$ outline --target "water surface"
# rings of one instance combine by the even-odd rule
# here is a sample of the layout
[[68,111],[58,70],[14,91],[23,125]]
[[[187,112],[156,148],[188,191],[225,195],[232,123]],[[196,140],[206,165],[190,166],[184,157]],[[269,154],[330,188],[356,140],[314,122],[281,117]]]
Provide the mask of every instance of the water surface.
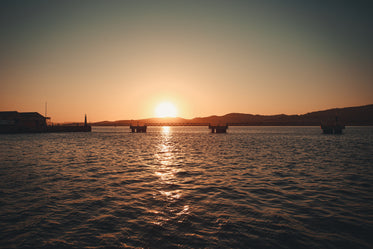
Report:
[[132,134],[127,127],[93,127],[92,133],[65,133],[0,135],[0,248],[372,248],[373,214],[373,127],[347,127],[344,135],[322,135],[319,127],[230,127],[227,134],[211,134],[206,127],[149,127],[146,134]]

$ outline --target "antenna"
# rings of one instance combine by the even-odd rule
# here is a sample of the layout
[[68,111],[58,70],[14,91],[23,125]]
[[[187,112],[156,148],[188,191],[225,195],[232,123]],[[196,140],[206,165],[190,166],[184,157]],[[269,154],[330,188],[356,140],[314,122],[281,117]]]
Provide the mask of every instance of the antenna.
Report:
[[47,102],[45,102],[45,117],[47,117]]

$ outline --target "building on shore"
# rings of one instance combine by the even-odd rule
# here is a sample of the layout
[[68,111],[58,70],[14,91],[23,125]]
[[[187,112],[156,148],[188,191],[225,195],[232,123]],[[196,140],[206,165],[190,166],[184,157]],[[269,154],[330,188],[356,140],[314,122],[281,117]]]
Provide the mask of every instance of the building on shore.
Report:
[[51,125],[47,125],[47,120],[49,120],[49,117],[45,117],[40,114],[36,112],[26,112],[8,111],[0,112],[0,133],[26,133],[49,132],[87,132],[91,131],[91,126],[87,124],[87,120],[86,115],[84,126],[80,125],[61,125],[55,126]]
[[0,133],[12,133],[35,132],[43,132],[47,130],[47,124],[46,120],[49,119],[36,112],[26,112],[8,111],[0,112]]

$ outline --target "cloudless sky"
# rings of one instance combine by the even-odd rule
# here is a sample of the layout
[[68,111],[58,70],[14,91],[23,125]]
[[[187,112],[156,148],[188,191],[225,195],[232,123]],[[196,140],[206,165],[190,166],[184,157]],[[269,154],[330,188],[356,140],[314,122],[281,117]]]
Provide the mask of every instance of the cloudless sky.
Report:
[[181,1],[177,0],[163,1],[24,1],[0,1],[0,110],[37,111],[44,115],[44,104],[48,102],[48,114],[54,122],[71,121],[82,121],[86,112],[90,121],[133,119],[154,117],[156,106],[163,101],[171,102],[178,108],[178,116],[186,118],[214,115],[222,115],[232,112],[259,114],[299,114],[322,109],[373,104],[373,1],[305,1],[295,0],[271,1],[227,0]]

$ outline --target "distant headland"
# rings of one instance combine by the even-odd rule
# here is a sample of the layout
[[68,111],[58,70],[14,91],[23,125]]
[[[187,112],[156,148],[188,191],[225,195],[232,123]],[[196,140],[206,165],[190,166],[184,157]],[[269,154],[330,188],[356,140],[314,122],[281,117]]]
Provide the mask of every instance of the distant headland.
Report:
[[221,116],[198,117],[193,119],[175,118],[152,118],[136,120],[103,121],[91,123],[94,126],[129,126],[137,123],[151,125],[167,125],[171,126],[184,125],[189,125],[193,126],[211,124],[228,124],[231,126],[319,126],[321,122],[333,121],[337,116],[340,122],[348,126],[373,126],[373,104],[369,105],[355,107],[337,108],[319,111],[298,115],[288,115],[284,114],[276,115],[258,115],[238,113],[232,113]]

